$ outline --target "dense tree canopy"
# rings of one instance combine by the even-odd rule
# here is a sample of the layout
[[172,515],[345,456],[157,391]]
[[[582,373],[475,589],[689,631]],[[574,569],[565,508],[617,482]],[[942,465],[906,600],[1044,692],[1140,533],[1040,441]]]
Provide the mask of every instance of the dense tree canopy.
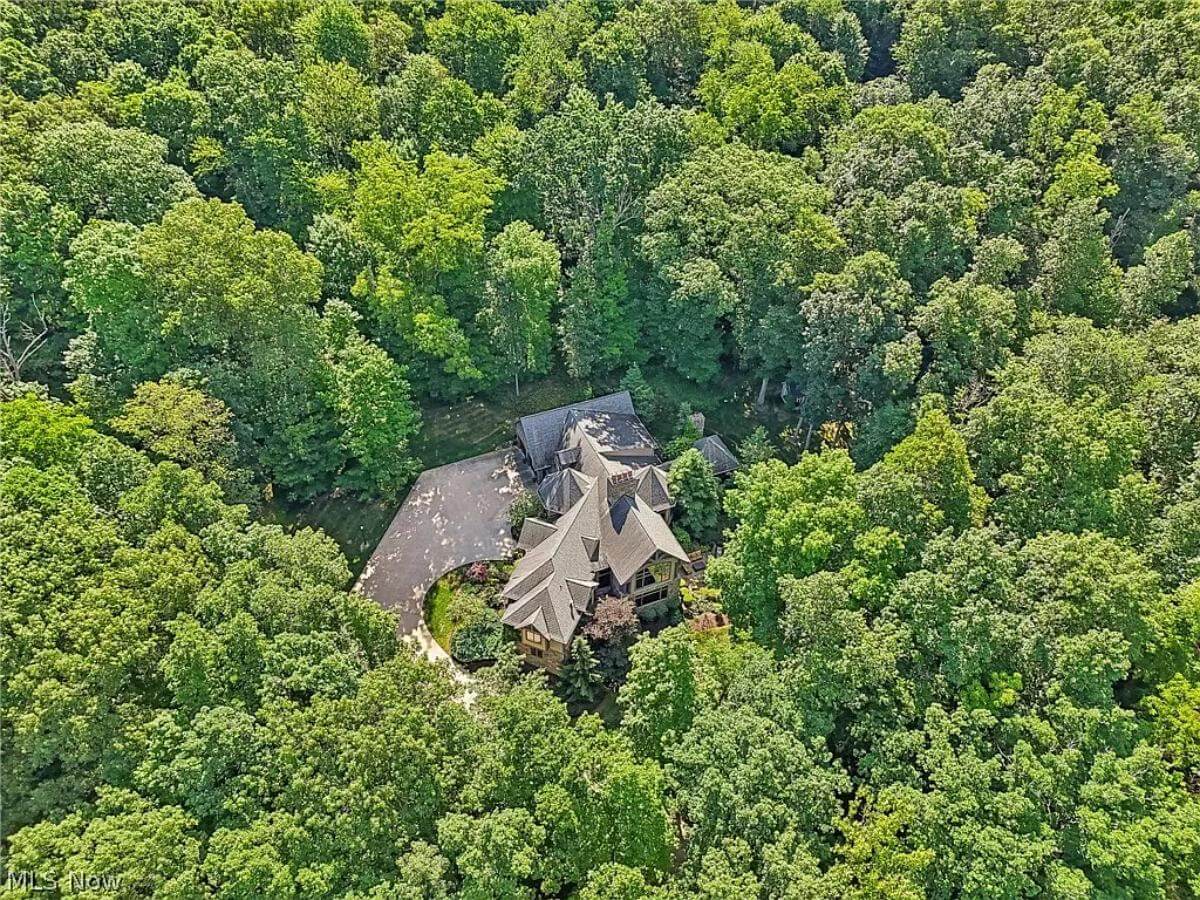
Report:
[[[0,2],[0,671],[4,862],[8,870],[119,876],[124,897],[726,898],[1193,897],[1200,893],[1200,16],[1194,0],[778,0],[549,0],[301,0]],[[648,418],[670,414],[664,384],[746,411],[742,468],[722,485],[694,450],[674,462],[675,524],[700,543],[722,546],[687,604],[728,616],[732,629],[676,624],[639,635],[632,603],[598,609],[559,694],[507,652],[463,686],[398,643],[392,618],[349,588],[350,568],[321,531],[288,531],[259,514],[264,498],[300,501],[340,492],[394,502],[415,475],[423,406],[514,394],[539,375],[571,376],[588,391],[630,387]],[[779,437],[750,429],[765,406],[789,424]],[[579,707],[616,683],[597,717]]]

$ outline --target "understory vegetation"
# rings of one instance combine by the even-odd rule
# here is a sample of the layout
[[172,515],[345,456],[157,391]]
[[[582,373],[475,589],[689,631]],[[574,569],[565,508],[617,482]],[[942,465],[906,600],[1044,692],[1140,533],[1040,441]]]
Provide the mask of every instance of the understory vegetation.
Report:
[[[1200,895],[1200,16],[1196,0],[783,0],[769,5],[677,0],[194,0],[0,0],[0,662],[5,871],[116,876],[120,897],[578,898],[585,900],[884,898],[1188,898]],[[681,535],[720,552],[688,592],[690,621],[644,629],[630,608],[599,604],[558,684],[523,669],[496,618],[498,568],[463,574],[431,616],[457,656],[492,662],[464,687],[397,639],[393,618],[350,588],[348,560],[322,531],[273,524],[309,502],[307,521],[345,521],[344,496],[367,511],[345,542],[360,566],[374,528],[421,467],[506,441],[512,416],[619,387],[628,389],[672,457]],[[735,444],[743,467],[721,485],[689,446],[692,409]],[[602,715],[576,713],[611,690]]]

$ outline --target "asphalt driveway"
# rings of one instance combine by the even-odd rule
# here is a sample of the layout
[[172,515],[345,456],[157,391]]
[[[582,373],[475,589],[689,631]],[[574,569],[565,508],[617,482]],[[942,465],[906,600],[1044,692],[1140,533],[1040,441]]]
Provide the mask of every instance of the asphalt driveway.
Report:
[[501,450],[422,472],[366,565],[354,589],[397,613],[400,634],[414,638],[432,659],[446,658],[425,625],[423,604],[427,591],[444,573],[477,560],[503,558],[514,550],[507,519],[507,508],[522,487],[512,450]]

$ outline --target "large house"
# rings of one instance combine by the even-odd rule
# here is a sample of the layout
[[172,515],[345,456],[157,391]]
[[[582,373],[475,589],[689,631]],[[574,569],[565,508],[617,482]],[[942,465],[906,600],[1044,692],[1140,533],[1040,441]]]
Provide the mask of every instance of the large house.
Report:
[[[664,466],[655,443],[635,411],[629,393],[624,391],[522,418],[517,427],[518,444],[538,484],[538,493],[553,521],[528,517],[518,539],[518,549],[524,551],[501,595],[508,601],[501,621],[518,630],[520,648],[528,662],[556,672],[567,656],[573,637],[598,600],[610,595],[631,597],[640,611],[661,605],[677,594],[679,577],[689,568],[689,557],[669,527],[672,505]],[[738,462],[715,434],[696,443],[697,448],[725,472]]]

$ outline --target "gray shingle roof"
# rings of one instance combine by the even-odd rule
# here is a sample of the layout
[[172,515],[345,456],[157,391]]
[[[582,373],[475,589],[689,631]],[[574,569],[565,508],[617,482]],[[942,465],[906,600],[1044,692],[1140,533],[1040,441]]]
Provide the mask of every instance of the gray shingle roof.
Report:
[[[527,540],[523,530],[521,543],[532,545],[516,564],[502,594],[509,602],[501,621],[517,628],[531,627],[550,640],[568,644],[589,604],[595,573],[610,567],[617,582],[625,583],[656,554],[665,554],[687,563],[688,556],[661,516],[634,492],[610,492],[609,479],[588,479],[583,497],[550,527],[553,533],[543,534],[543,522],[525,526],[536,530]],[[648,477],[641,471],[627,483],[636,484]]]
[[546,510],[556,515],[561,515],[573,506],[581,498],[589,483],[586,476],[574,469],[564,469],[546,476],[538,487],[538,494]]
[[573,411],[590,410],[636,416],[631,397],[628,391],[621,391],[520,418],[516,427],[535,471],[546,469],[551,465],[553,455],[559,445],[568,416]]
[[568,644],[592,599],[596,573],[610,568],[617,583],[626,583],[655,556],[670,556],[687,563],[688,557],[661,515],[673,504],[655,442],[635,412],[628,392],[624,391],[520,419],[517,429],[535,471],[558,468],[543,479],[537,490],[547,510],[561,516],[553,523],[527,518],[518,545],[526,553],[517,561],[502,594],[508,603],[501,621],[516,628],[532,628],[550,640]]
[[693,447],[701,453],[713,468],[715,474],[719,476],[731,472],[740,465],[739,461],[717,434],[710,434],[694,442]]
[[523,523],[517,545],[518,549],[529,551],[554,534],[556,530],[554,524],[532,517],[527,517]]
[[650,509],[634,495],[626,495],[619,498],[601,518],[601,542],[607,562],[616,582],[625,583],[657,553],[672,556],[686,563],[688,556],[660,514]]

